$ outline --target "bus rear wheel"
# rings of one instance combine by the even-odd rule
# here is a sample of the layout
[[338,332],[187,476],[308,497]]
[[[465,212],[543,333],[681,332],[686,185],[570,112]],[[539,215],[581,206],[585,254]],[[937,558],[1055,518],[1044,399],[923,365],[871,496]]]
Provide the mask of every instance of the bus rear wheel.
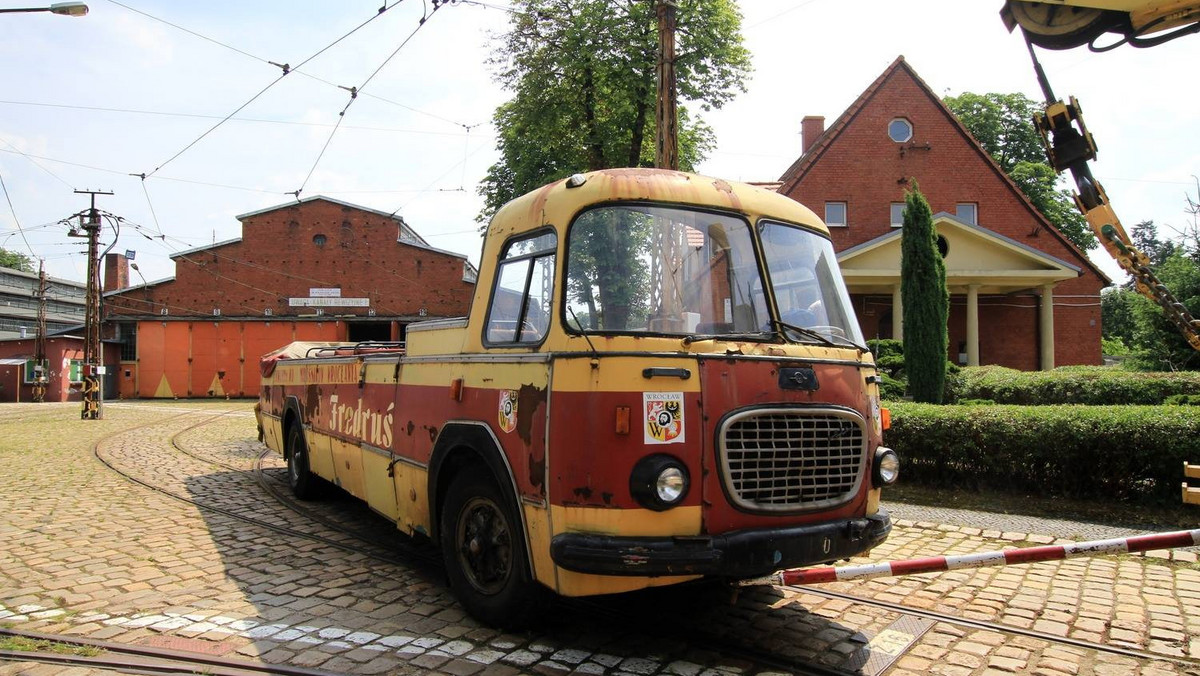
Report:
[[310,500],[317,497],[318,479],[311,471],[307,446],[302,426],[298,424],[294,424],[289,427],[287,438],[287,473],[289,487],[297,499]]
[[540,585],[531,579],[521,526],[503,492],[488,472],[469,468],[451,480],[442,512],[440,543],[452,591],[471,615],[487,624],[508,629],[521,629],[531,622],[544,596]]

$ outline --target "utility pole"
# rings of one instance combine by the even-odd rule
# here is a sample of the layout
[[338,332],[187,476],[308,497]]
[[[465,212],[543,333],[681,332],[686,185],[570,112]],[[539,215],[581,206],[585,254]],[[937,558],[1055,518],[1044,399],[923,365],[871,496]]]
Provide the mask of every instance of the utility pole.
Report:
[[95,195],[113,195],[112,191],[74,190],[78,194],[90,194],[91,205],[85,218],[81,213],[80,223],[88,239],[88,263],[85,326],[85,336],[82,419],[102,419],[102,390],[104,370],[100,336],[100,293],[98,248],[101,225],[100,214],[95,205]]
[[658,92],[656,111],[657,136],[656,155],[656,167],[675,170],[679,169],[677,129],[677,101],[675,67],[676,0],[657,0],[657,9],[659,44],[659,52],[657,68]]
[[45,346],[46,336],[46,276],[44,266],[44,258],[39,263],[39,281],[37,323],[35,339],[35,351],[33,388],[33,402],[44,403],[48,379],[46,352]]

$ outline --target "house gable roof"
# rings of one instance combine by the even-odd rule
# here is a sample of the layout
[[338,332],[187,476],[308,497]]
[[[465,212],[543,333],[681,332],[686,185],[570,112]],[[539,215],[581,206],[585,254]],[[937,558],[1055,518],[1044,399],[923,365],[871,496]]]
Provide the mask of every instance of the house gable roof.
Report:
[[951,125],[964,142],[978,157],[986,168],[1000,180],[1014,199],[1022,205],[1039,228],[1046,231],[1074,254],[1080,266],[1071,266],[1078,270],[1085,268],[1107,285],[1112,281],[1070,240],[1063,235],[1032,203],[929,86],[920,78],[901,54],[860,95],[813,143],[781,176],[779,192],[791,196],[805,177],[831,149],[841,135],[888,84],[898,77],[908,77]]

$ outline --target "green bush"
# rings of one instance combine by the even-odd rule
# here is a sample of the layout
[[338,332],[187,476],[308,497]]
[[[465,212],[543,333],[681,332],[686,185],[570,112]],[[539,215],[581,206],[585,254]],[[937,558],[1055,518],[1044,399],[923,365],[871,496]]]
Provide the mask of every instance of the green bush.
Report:
[[1200,395],[1188,394],[1179,394],[1175,395],[1170,395],[1165,399],[1164,404],[1171,405],[1182,405],[1195,406],[1200,405]]
[[1071,366],[1048,371],[1024,372],[997,366],[962,368],[949,376],[947,388],[950,402],[968,399],[990,399],[1003,404],[1036,405],[1078,404],[1093,405],[1160,405],[1171,395],[1200,394],[1200,372],[1152,372],[1140,373],[1105,367]]
[[1052,496],[1147,503],[1178,502],[1182,462],[1200,460],[1196,439],[1200,438],[1200,409],[1186,406],[952,406],[889,402],[893,422],[884,439],[902,458],[902,480],[935,487],[988,488],[1016,492],[1034,492]]
[[885,372],[881,374],[880,395],[883,400],[898,400],[903,398],[905,394],[906,384],[901,380],[894,378]]

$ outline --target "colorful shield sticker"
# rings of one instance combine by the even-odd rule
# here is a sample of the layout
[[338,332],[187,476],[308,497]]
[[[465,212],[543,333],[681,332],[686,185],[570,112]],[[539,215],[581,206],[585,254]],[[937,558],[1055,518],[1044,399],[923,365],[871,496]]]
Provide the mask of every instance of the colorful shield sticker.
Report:
[[658,444],[681,443],[685,442],[684,425],[684,397],[682,392],[664,393],[648,393],[643,393],[644,429],[644,440],[646,444]]
[[517,418],[517,404],[518,392],[515,390],[501,390],[499,394],[499,424],[504,433],[510,433],[516,428]]

